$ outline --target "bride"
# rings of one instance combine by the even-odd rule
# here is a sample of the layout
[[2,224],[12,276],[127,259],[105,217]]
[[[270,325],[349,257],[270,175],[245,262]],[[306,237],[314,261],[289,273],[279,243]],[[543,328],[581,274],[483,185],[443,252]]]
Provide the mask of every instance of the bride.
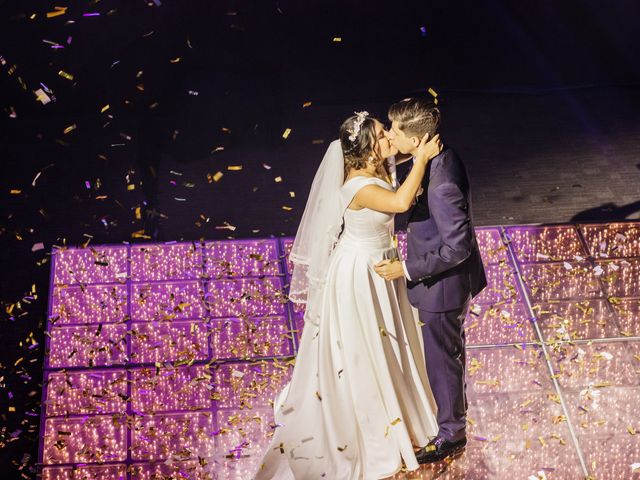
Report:
[[255,475],[254,480],[295,480],[318,479],[343,480],[380,479],[392,476],[404,466],[410,471],[419,468],[413,449],[424,446],[437,434],[436,409],[426,372],[420,327],[408,300],[405,280],[385,281],[374,272],[373,266],[381,260],[398,257],[393,242],[393,213],[407,211],[415,198],[429,160],[439,153],[441,146],[437,137],[422,140],[411,171],[404,183],[395,192],[391,185],[385,160],[396,153],[387,138],[382,124],[363,111],[345,120],[340,129],[340,140],[331,143],[317,172],[291,254],[294,267],[290,290],[291,301],[306,304],[305,323],[291,381],[275,399],[275,432]]

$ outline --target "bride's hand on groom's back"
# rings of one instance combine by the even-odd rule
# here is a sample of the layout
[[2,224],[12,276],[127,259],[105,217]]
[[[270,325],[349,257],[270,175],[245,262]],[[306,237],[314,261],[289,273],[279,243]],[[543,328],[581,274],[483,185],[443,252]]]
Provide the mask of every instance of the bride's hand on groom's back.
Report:
[[418,147],[415,157],[416,161],[420,161],[426,164],[430,160],[438,155],[442,152],[443,146],[438,133],[433,138],[429,139],[429,135],[427,132],[422,139]]

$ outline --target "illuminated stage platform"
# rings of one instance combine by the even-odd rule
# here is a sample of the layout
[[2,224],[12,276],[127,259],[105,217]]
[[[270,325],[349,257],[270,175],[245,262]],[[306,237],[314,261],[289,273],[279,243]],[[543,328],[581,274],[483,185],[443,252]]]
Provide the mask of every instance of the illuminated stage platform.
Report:
[[[44,480],[115,479],[249,479],[272,432],[272,399],[289,377],[303,324],[301,316],[285,298],[290,271],[286,258],[292,239],[255,240],[101,246],[78,250],[58,250],[53,254],[41,430],[40,458]],[[468,449],[460,458],[396,478],[491,479],[578,479],[591,475],[598,480],[640,478],[640,422],[636,407],[640,392],[640,223],[581,225],[486,227],[477,229],[490,286],[474,301],[467,320],[469,410]]]

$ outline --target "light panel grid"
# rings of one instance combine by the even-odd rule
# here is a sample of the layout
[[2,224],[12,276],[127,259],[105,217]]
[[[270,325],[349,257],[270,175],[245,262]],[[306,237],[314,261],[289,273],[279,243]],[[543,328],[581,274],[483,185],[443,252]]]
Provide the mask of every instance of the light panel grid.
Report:
[[[105,246],[55,251],[51,275],[40,454],[44,479],[152,479],[161,476],[196,479],[247,479],[252,474],[273,430],[272,401],[290,378],[299,337],[304,327],[303,307],[289,303],[286,294],[292,269],[288,258],[293,238]],[[607,439],[632,456],[638,446],[619,431],[625,423],[632,423],[630,406],[640,387],[640,302],[637,222],[615,224],[488,227],[475,229],[487,274],[488,288],[472,302],[466,321],[470,443],[466,454],[451,467],[466,475],[500,479],[506,468],[529,476],[543,469],[552,479],[580,473],[622,471],[627,456],[603,457],[597,451]],[[400,231],[398,248],[401,256],[406,254],[406,236]],[[608,404],[599,415],[597,401],[606,393]],[[619,416],[604,415],[615,406]]]

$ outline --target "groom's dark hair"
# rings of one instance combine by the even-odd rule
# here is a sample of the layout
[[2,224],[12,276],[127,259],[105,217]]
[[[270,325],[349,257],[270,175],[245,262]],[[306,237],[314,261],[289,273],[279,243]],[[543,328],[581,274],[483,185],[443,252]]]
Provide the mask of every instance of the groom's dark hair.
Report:
[[421,138],[428,132],[431,139],[438,131],[441,121],[441,114],[439,109],[432,100],[420,98],[408,98],[392,105],[389,109],[388,116],[391,121],[397,121],[401,130],[408,136],[416,136]]

